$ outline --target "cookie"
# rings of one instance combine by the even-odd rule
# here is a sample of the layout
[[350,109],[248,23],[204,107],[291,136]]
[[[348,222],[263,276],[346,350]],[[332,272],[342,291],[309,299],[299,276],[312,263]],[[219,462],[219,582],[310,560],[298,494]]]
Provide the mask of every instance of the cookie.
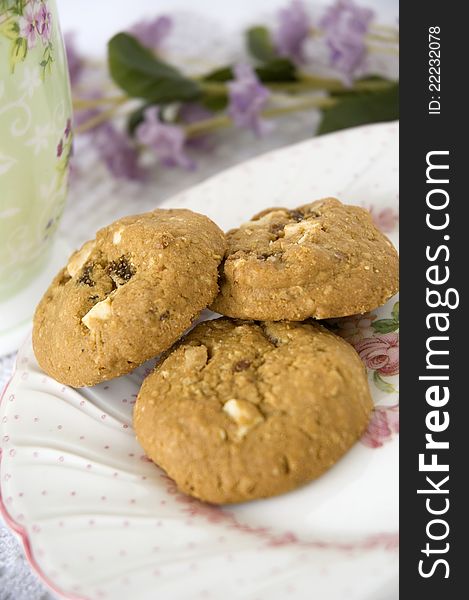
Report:
[[366,427],[372,406],[365,369],[353,347],[317,323],[245,322],[223,318],[201,323],[163,359],[143,383],[134,409],[134,426],[137,437],[149,458],[164,469],[183,492],[212,503],[223,504],[268,497],[289,491],[316,478],[336,463],[361,435]]
[[67,265],[55,278],[36,309],[33,331],[33,345],[36,357],[43,370],[60,382],[76,387],[95,384],[126,373],[171,346],[191,324],[196,315],[212,301],[218,292],[217,269],[225,250],[224,233],[208,217],[186,210],[169,210],[159,209],[149,213],[123,218],[97,232],[95,239],[87,242],[71,256]]
[[228,248],[221,268],[220,293],[210,308],[224,315],[237,318],[265,320],[303,320],[310,317],[321,319],[364,313],[385,303],[398,289],[398,255],[391,243],[374,225],[368,211],[356,206],[344,205],[336,199],[328,198],[291,210],[284,208],[270,208],[254,216],[252,220],[227,233]]

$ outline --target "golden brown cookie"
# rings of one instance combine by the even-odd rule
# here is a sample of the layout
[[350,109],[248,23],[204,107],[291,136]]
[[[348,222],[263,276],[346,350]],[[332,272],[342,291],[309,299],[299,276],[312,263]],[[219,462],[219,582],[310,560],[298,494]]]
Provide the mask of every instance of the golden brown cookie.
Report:
[[139,441],[150,458],[165,470],[183,492],[212,503],[229,503],[273,496],[293,489],[317,477],[333,465],[359,438],[367,424],[372,405],[364,365],[351,345],[316,323],[253,323],[222,318],[200,324],[165,357],[143,383],[134,411],[134,427]]
[[169,210],[159,209],[149,213],[123,218],[98,231],[94,240],[87,242],[70,257],[67,265],[55,278],[36,309],[33,332],[33,344],[36,357],[43,370],[60,382],[77,387],[94,384],[124,374],[169,347],[191,324],[195,316],[212,301],[217,293],[217,269],[225,249],[224,233],[208,217],[186,210]]
[[360,207],[345,205],[333,198],[328,198],[291,210],[284,208],[270,208],[258,214],[250,221],[227,233],[228,248],[221,268],[220,293],[211,307],[214,311],[234,318],[269,320],[303,320],[309,317],[321,319],[345,316],[367,312],[385,303],[398,289],[398,255],[392,244],[373,224],[369,212]]

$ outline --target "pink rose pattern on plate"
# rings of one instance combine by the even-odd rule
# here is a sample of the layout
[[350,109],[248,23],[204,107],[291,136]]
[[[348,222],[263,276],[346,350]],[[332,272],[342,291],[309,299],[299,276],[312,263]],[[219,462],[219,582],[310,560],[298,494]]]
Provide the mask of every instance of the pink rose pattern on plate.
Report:
[[399,220],[399,216],[397,212],[391,208],[386,208],[379,211],[373,206],[369,206],[368,209],[372,217],[372,219],[376,227],[385,233],[392,232]]
[[[370,313],[343,318],[329,320],[328,324],[332,330],[353,345],[366,367],[371,373],[371,378],[375,386],[382,391],[389,394],[398,392],[394,385],[385,378],[399,374],[399,302],[394,302],[390,317],[378,319],[376,314]],[[399,433],[399,402],[392,405],[376,405],[368,427],[361,440],[364,445],[371,448],[377,448],[393,438],[395,434]],[[383,220],[380,228],[384,231],[389,231],[386,227],[394,228],[398,221],[398,215],[390,209],[384,209],[378,214]],[[374,222],[378,225],[376,215],[374,215]]]
[[395,375],[399,373],[399,333],[386,333],[386,334],[365,338],[360,340],[353,344],[368,369],[374,370],[383,375]]
[[391,440],[394,434],[399,433],[399,405],[395,405],[388,407],[383,407],[379,406],[375,407],[372,417],[366,431],[360,441],[365,445],[371,448],[377,448],[383,446],[384,443]]

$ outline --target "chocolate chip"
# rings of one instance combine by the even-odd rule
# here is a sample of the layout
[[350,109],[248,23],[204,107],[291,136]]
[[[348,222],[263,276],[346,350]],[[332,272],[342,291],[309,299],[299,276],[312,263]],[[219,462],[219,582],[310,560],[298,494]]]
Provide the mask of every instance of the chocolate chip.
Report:
[[132,265],[127,257],[122,256],[115,261],[110,262],[107,269],[110,276],[117,284],[122,285],[130,280],[135,273],[135,269]]
[[274,223],[270,225],[269,230],[272,234],[277,235],[284,230],[285,225],[280,223]]
[[81,284],[86,285],[90,287],[94,287],[95,283],[96,282],[92,279],[93,267],[93,263],[92,263],[85,265],[82,271],[82,273],[78,279],[78,283]]
[[289,213],[289,217],[291,218],[297,222],[304,220],[305,216],[303,213],[297,210],[290,210]]
[[251,363],[250,361],[246,360],[241,360],[236,363],[233,367],[233,371],[238,372],[246,370],[250,367]]

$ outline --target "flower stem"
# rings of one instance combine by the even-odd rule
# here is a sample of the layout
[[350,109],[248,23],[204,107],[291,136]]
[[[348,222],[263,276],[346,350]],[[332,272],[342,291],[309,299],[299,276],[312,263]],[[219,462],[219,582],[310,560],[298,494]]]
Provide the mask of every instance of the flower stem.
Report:
[[[299,81],[285,82],[270,82],[266,84],[271,90],[295,93],[306,91],[316,91],[320,90],[332,92],[347,91],[374,91],[388,88],[393,83],[389,81],[358,81],[351,87],[346,86],[341,80],[333,78],[329,78],[318,76],[301,71],[298,72]],[[225,83],[215,82],[200,82],[203,91],[210,95],[227,96],[227,88]]]
[[75,132],[79,134],[84,133],[93,129],[97,126],[107,121],[116,114],[116,113],[120,105],[116,105],[111,108],[100,113],[86,121],[77,127],[76,126]]
[[399,29],[393,26],[376,23],[371,24],[371,29],[383,32],[393,36],[398,37],[399,33]]
[[210,118],[201,120],[186,126],[185,125],[185,130],[187,138],[195,137],[201,134],[209,133],[215,130],[228,127],[232,124],[231,118],[226,115],[221,115],[214,117]]
[[308,86],[308,89],[315,89],[319,90],[332,91],[339,91],[345,88],[345,87],[342,81],[338,79],[318,76],[302,71],[298,71],[298,77],[302,83]]
[[387,36],[376,33],[370,33],[366,35],[365,39],[368,40],[380,42],[398,44],[399,40],[398,36]]
[[262,117],[270,118],[284,115],[289,113],[303,111],[312,108],[327,108],[335,105],[338,101],[337,99],[328,97],[313,97],[315,98],[306,99],[302,102],[298,102],[287,106],[271,108],[262,112]]
[[125,95],[120,95],[118,96],[97,98],[93,99],[73,98],[72,103],[74,108],[79,110],[92,108],[99,107],[99,106],[112,104],[113,105],[120,105],[131,99]]
[[226,83],[222,82],[212,82],[204,81],[200,79],[196,78],[197,81],[203,92],[204,92],[208,95],[213,96],[226,96],[228,93]]
[[273,83],[269,86],[274,90],[276,90],[294,93],[305,91],[320,90],[325,90],[331,92],[337,92],[342,91],[346,92],[361,91],[374,91],[386,89],[393,83],[389,81],[356,81],[353,86],[348,87],[339,80],[333,79],[321,78],[301,72],[299,73],[300,81],[296,82],[289,82]]
[[380,53],[387,54],[399,55],[399,48],[394,46],[386,46],[377,44],[367,43],[366,46],[369,52],[378,52]]
[[[263,118],[272,118],[295,112],[297,112],[313,108],[324,108],[332,106],[338,101],[334,98],[320,97],[315,97],[286,106],[267,109],[262,112]],[[199,121],[195,123],[186,126],[185,131],[188,138],[193,137],[231,126],[233,123],[232,119],[227,115],[221,115],[215,117]]]

